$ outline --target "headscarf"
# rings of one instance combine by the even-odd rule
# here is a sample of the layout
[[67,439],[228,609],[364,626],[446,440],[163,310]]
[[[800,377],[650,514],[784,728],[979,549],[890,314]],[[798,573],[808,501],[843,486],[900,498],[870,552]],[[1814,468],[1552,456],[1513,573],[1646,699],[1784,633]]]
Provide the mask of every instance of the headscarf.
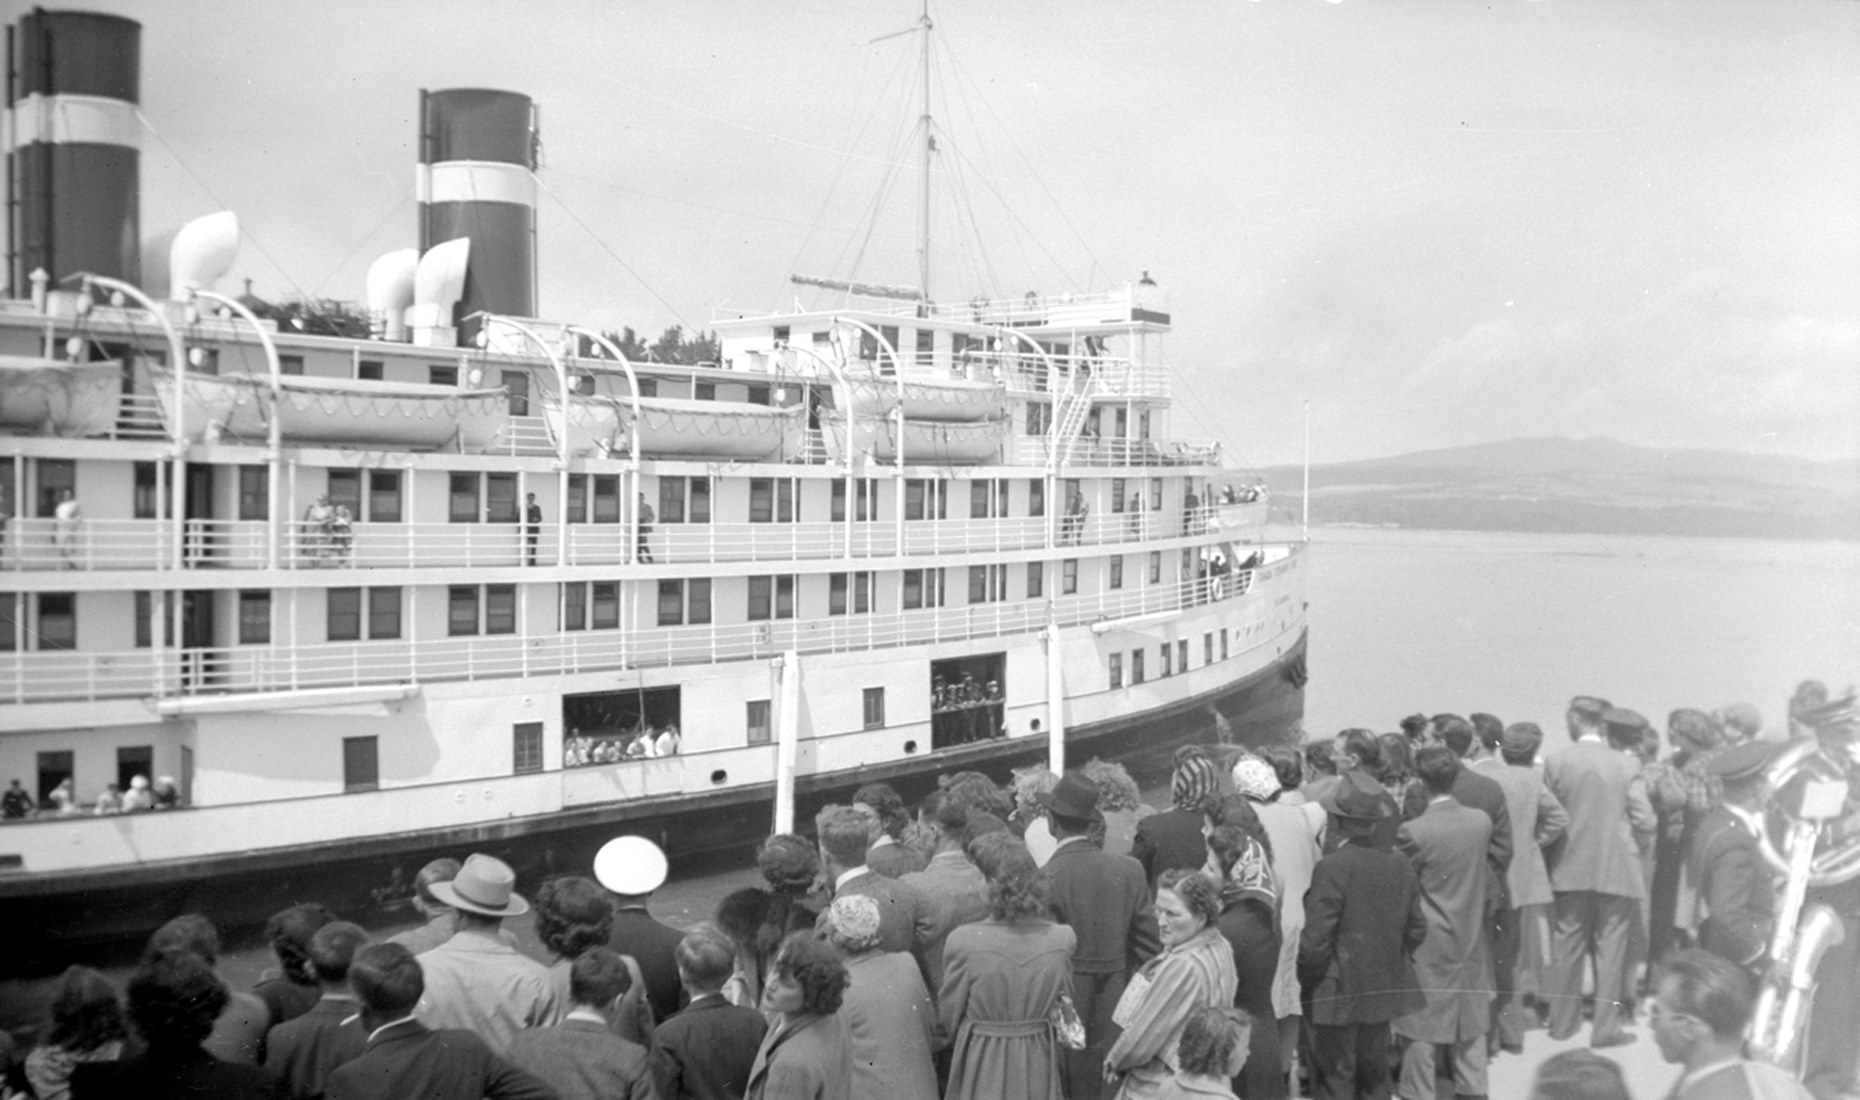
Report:
[[1262,758],[1247,755],[1235,763],[1232,774],[1236,792],[1256,801],[1264,803],[1280,792],[1281,787],[1276,770]]
[[1222,883],[1221,898],[1224,907],[1243,900],[1254,900],[1263,903],[1273,914],[1277,915],[1283,886],[1263,847],[1258,840],[1248,836],[1246,844]]
[[881,916],[877,902],[869,896],[850,894],[836,898],[828,910],[828,920],[834,937],[847,953],[856,954],[869,950],[879,944]]
[[1176,761],[1171,783],[1172,802],[1176,809],[1194,813],[1203,813],[1206,805],[1218,794],[1218,780],[1214,762],[1201,753],[1185,753]]

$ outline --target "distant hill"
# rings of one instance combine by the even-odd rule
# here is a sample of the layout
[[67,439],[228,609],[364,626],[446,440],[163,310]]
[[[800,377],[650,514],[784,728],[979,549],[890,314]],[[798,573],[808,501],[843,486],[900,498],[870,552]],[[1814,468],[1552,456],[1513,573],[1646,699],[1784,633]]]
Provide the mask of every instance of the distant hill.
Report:
[[[1312,467],[1311,522],[1318,525],[1355,524],[1431,529],[1796,538],[1860,540],[1860,462],[1820,462],[1793,457],[1698,449],[1669,450],[1641,447],[1607,439],[1540,438],[1511,440]],[[1282,508],[1296,515],[1301,505],[1302,469],[1283,466],[1261,470]]]

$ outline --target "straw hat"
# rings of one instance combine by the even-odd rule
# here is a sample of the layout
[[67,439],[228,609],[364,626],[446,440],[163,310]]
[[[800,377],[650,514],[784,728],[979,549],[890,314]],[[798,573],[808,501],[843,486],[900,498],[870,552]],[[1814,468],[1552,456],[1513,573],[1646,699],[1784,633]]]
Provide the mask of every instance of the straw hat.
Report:
[[428,889],[440,903],[461,911],[492,917],[512,917],[528,912],[529,904],[514,892],[515,874],[508,864],[491,856],[474,853],[468,857],[452,882],[433,882]]

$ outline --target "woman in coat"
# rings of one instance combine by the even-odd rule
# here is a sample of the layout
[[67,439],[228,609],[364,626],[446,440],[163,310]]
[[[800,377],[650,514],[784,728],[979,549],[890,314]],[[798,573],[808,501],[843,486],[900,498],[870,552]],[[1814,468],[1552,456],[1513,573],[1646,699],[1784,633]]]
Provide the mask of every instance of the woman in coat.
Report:
[[1221,913],[1216,924],[1232,950],[1238,983],[1234,1006],[1245,1010],[1257,1025],[1251,1028],[1245,1073],[1235,1080],[1235,1092],[1246,1100],[1281,1100],[1288,1095],[1286,1076],[1282,1069],[1279,1036],[1274,1017],[1274,994],[1281,941],[1278,919],[1280,888],[1267,848],[1236,825],[1223,824],[1210,833],[1209,846],[1221,866]]
[[1232,1006],[1238,986],[1232,950],[1217,926],[1221,908],[1219,886],[1199,871],[1176,870],[1165,873],[1159,882],[1156,907],[1163,952],[1144,965],[1126,989],[1113,1018],[1125,1029],[1108,1052],[1104,1068],[1106,1079],[1120,1081],[1117,1100],[1154,1100],[1176,1069],[1178,1040],[1190,1015],[1199,1008]]
[[1072,928],[1048,920],[1045,883],[1022,841],[999,831],[975,838],[969,852],[989,883],[990,919],[957,927],[946,940],[939,1012],[943,1033],[955,1037],[945,1100],[990,1100],[997,1097],[1061,1100],[1060,1064],[1050,1016],[1061,995],[1070,996],[1072,955],[1078,942]]
[[74,1067],[80,1063],[117,1060],[123,1054],[128,1033],[117,992],[103,975],[88,967],[72,966],[59,978],[53,988],[50,1008],[52,1021],[44,1042],[32,1050],[25,1059],[24,1072],[37,1100],[65,1100],[69,1095],[69,1079]]
[[835,899],[828,911],[828,942],[844,954],[849,982],[838,1013],[846,1023],[850,1056],[850,1090],[854,1097],[888,1096],[898,1100],[936,1100],[938,1094],[932,1051],[939,1046],[937,1016],[917,962],[909,953],[880,951],[880,913],[877,902],[870,896],[851,894]]
[[838,1013],[849,978],[838,951],[807,932],[797,932],[785,940],[775,959],[763,990],[762,1009],[774,1017],[750,1072],[744,1100],[850,1100],[848,1041],[845,1026]]

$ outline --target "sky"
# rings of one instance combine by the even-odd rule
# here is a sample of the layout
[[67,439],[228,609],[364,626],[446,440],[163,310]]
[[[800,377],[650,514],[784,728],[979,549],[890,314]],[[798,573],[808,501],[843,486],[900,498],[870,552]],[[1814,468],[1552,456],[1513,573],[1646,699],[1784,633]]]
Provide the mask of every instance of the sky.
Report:
[[[1222,441],[1241,466],[1299,461],[1308,401],[1312,461],[1339,461],[1508,438],[1557,435],[1843,459],[1860,453],[1860,4],[1844,2],[1581,2],[936,0],[931,292],[945,299],[1111,289],[1148,270],[1171,294],[1172,435]],[[540,110],[539,314],[606,328],[708,327],[717,309],[772,310],[815,299],[789,283],[793,271],[915,285],[919,39],[911,0],[590,0],[586,2],[102,0],[81,6],[142,21],[144,237],[221,208],[239,213],[245,242],[224,290],[359,300],[373,258],[417,243],[414,175],[418,89],[491,86],[531,94]]]

